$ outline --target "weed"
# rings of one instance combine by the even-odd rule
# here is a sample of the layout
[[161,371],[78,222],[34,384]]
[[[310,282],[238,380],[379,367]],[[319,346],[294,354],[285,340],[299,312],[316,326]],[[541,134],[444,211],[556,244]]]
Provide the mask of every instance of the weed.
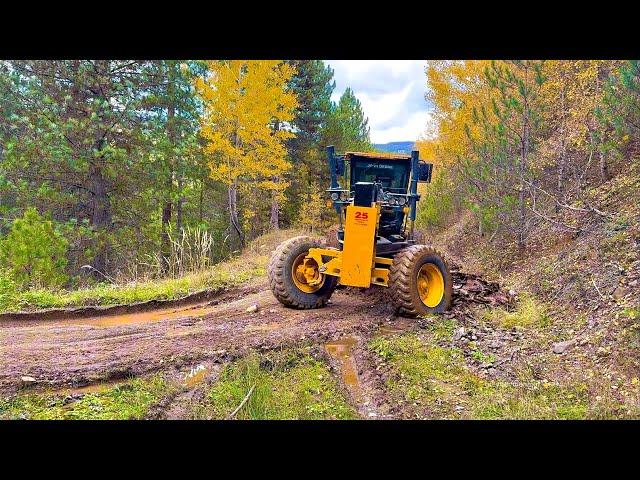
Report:
[[632,308],[627,308],[623,311],[623,315],[632,320],[635,320],[640,319],[640,308],[638,307],[634,307]]
[[428,324],[428,329],[432,334],[433,338],[436,342],[441,341],[446,341],[451,339],[453,335],[456,325],[455,320],[448,318],[441,318],[437,317],[433,322]]
[[551,319],[547,312],[546,306],[542,304],[529,294],[523,293],[519,302],[515,310],[510,312],[502,308],[497,308],[486,311],[483,315],[483,319],[487,320],[504,328],[523,327],[523,328],[532,327],[536,327],[543,328],[551,324]]
[[480,350],[476,349],[472,351],[471,356],[478,361],[482,363],[491,363],[495,362],[496,358],[495,355],[491,354],[486,354]]
[[71,400],[63,395],[55,393],[21,393],[10,399],[4,401],[0,400],[0,419],[35,419],[39,420],[60,419],[139,419],[144,418],[150,407],[164,396],[168,394],[171,388],[159,373],[149,378],[137,378],[97,393],[85,394],[77,400]]
[[358,417],[353,408],[348,404],[337,383],[326,366],[309,355],[298,351],[285,351],[260,358],[257,354],[253,354],[225,367],[218,380],[211,388],[204,403],[196,408],[193,414],[194,418],[227,418],[242,402],[253,387],[253,391],[235,417],[239,419],[349,419]]

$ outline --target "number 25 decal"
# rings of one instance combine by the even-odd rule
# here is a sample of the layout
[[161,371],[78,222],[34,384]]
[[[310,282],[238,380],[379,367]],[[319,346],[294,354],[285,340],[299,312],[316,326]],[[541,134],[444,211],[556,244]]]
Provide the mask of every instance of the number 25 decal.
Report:
[[368,212],[362,212],[359,211],[355,212],[355,219],[360,219],[364,220],[368,219]]

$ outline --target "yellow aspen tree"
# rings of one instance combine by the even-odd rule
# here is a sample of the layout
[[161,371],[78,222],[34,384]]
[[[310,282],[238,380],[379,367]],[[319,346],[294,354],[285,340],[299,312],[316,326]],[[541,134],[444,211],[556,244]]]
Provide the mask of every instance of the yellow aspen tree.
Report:
[[295,71],[292,66],[280,60],[230,60],[226,61],[208,61],[208,74],[196,80],[196,88],[204,103],[204,112],[201,122],[201,133],[206,142],[204,150],[209,159],[210,173],[211,178],[226,183],[228,190],[230,228],[237,234],[240,245],[244,244],[244,230],[239,218],[238,193],[246,192],[257,188],[269,202],[280,197],[288,184],[282,177],[291,168],[286,156],[285,141],[295,135],[286,127],[293,119],[297,103],[295,94],[287,86]]
[[325,200],[322,194],[322,190],[316,180],[313,180],[310,185],[308,190],[304,195],[304,200],[301,207],[298,222],[300,226],[307,232],[314,233],[318,231],[321,226],[321,219],[322,213],[325,208]]
[[[569,160],[570,153],[574,151],[578,159],[588,159],[572,169],[578,171],[580,179],[584,179],[584,174],[589,171],[594,152],[598,151],[600,172],[606,178],[606,161],[603,150],[598,146],[597,133],[601,127],[596,119],[596,111],[602,100],[604,79],[608,76],[609,72],[617,66],[618,62],[610,60],[554,60],[546,63],[544,71],[546,80],[542,93],[545,106],[545,121],[551,131],[549,136],[541,147],[542,159],[549,158],[548,164],[556,164],[557,177],[556,186],[558,193],[566,194],[567,169],[572,166]],[[579,181],[576,186],[578,192],[583,185]],[[552,160],[555,155],[556,163]]]
[[461,158],[467,157],[471,147],[469,136],[475,138],[479,136],[479,128],[473,120],[474,116],[483,114],[492,117],[490,90],[486,83],[484,72],[490,65],[489,61],[480,60],[460,61],[439,61],[427,61],[426,73],[428,90],[427,97],[434,105],[433,121],[435,122],[433,137],[437,135],[437,140],[431,146],[427,147],[428,141],[418,141],[418,149],[431,150],[438,163],[445,164],[452,164]]

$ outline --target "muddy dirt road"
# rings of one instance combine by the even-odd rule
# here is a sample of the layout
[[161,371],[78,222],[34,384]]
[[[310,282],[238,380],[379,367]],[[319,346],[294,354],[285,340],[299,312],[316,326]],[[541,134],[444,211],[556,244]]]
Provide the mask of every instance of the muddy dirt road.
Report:
[[[245,354],[251,349],[264,350],[290,346],[304,342],[323,343],[350,334],[362,334],[366,336],[384,323],[395,319],[394,311],[387,300],[384,289],[374,288],[366,290],[340,289],[335,292],[329,305],[323,309],[302,311],[285,308],[277,302],[264,282],[229,291],[212,301],[123,315],[46,320],[40,319],[0,322],[0,393],[11,394],[24,384],[22,377],[32,377],[36,387],[61,387],[65,385],[79,385],[145,373],[204,361],[224,362]],[[475,276],[454,272],[454,314],[463,315],[471,303],[501,303],[504,299],[497,286],[483,281]],[[253,304],[258,306],[257,311],[247,311]]]

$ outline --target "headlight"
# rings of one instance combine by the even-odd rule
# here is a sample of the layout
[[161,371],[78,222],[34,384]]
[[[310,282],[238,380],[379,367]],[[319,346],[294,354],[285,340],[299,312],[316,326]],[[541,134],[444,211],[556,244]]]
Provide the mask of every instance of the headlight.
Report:
[[330,196],[333,201],[337,201],[340,197],[339,193],[337,192],[332,192]]
[[391,196],[389,200],[389,203],[392,205],[396,205],[397,203],[397,197],[393,196]]
[[403,196],[397,198],[398,204],[401,206],[405,205],[406,201],[406,198]]

